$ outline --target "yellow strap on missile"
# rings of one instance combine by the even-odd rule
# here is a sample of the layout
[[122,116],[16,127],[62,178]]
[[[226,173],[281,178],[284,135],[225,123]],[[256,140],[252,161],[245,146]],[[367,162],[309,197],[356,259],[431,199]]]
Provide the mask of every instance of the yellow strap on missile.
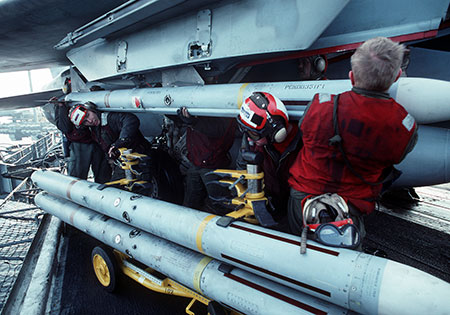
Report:
[[215,215],[208,215],[200,224],[197,231],[196,237],[196,241],[197,247],[201,253],[205,253],[204,252],[202,248],[202,236],[207,224],[209,223],[209,221],[215,217],[217,216]]
[[193,281],[194,289],[201,294],[203,294],[200,287],[201,276],[203,272],[203,271],[212,259],[212,258],[205,256],[205,257],[201,259],[201,260],[198,264],[194,272],[194,276]]
[[237,102],[238,108],[240,108],[241,107],[244,100],[243,99],[243,94],[245,89],[248,85],[250,83],[246,83],[242,85],[239,90]]

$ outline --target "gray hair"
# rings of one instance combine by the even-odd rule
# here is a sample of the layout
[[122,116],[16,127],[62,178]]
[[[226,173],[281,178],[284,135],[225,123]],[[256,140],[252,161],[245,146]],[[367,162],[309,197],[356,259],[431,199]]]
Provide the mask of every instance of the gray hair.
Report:
[[364,42],[355,52],[351,58],[351,64],[355,82],[355,86],[361,88],[376,91],[386,91],[394,83],[402,64],[404,54],[406,49],[404,45],[396,43],[389,39],[384,37],[377,37]]

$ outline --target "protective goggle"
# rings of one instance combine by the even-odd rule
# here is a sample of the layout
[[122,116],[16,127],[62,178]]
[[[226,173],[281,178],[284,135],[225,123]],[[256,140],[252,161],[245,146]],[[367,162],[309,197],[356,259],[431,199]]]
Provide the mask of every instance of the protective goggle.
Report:
[[348,248],[353,249],[357,248],[361,242],[359,229],[355,225],[351,224],[346,224],[342,226],[337,226],[333,224],[329,223],[325,223],[318,226],[313,235],[312,239],[324,245],[334,247]]
[[264,128],[259,130],[255,128],[252,128],[248,126],[243,123],[240,116],[238,115],[236,119],[237,119],[239,131],[245,134],[249,135],[249,137],[256,141],[262,138],[267,137],[273,142],[274,127],[271,123],[267,122]]

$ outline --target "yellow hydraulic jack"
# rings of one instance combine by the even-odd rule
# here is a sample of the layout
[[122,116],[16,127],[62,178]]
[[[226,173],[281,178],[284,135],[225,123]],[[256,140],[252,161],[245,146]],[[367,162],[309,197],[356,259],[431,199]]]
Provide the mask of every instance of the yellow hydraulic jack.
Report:
[[134,152],[130,149],[124,148],[119,148],[120,155],[116,163],[123,169],[125,173],[125,177],[121,179],[109,182],[104,184],[99,187],[100,190],[107,186],[116,186],[134,192],[138,189],[142,190],[157,187],[156,185],[152,185],[148,180],[143,179],[145,173],[143,169],[146,169],[148,171],[149,166],[147,165],[150,159],[147,155]]
[[261,225],[267,227],[276,225],[276,223],[267,209],[269,204],[268,200],[264,193],[264,174],[260,169],[259,165],[262,161],[262,155],[252,152],[245,152],[243,155],[244,160],[247,161],[247,170],[234,170],[218,169],[210,173],[222,178],[218,181],[212,182],[212,184],[218,184],[224,187],[227,187],[229,191],[235,190],[237,195],[233,198],[229,198],[225,197],[217,198],[210,196],[214,201],[218,201],[224,204],[234,206],[235,210],[227,214],[217,222],[218,225],[227,226],[236,219],[242,219],[248,222]]

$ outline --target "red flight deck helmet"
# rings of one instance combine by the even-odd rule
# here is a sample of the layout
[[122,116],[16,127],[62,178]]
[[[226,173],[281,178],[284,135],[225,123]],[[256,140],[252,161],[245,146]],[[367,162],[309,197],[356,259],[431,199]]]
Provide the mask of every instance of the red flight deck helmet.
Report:
[[269,141],[279,143],[284,141],[287,136],[287,128],[289,117],[285,105],[277,97],[265,92],[255,92],[245,100],[240,109],[240,113],[237,119],[241,130],[256,133],[262,138],[267,137]]
[[76,126],[81,126],[84,121],[86,117],[88,109],[89,110],[95,110],[96,108],[95,104],[91,102],[87,102],[84,104],[79,104],[72,107],[69,112],[69,117],[72,123]]

